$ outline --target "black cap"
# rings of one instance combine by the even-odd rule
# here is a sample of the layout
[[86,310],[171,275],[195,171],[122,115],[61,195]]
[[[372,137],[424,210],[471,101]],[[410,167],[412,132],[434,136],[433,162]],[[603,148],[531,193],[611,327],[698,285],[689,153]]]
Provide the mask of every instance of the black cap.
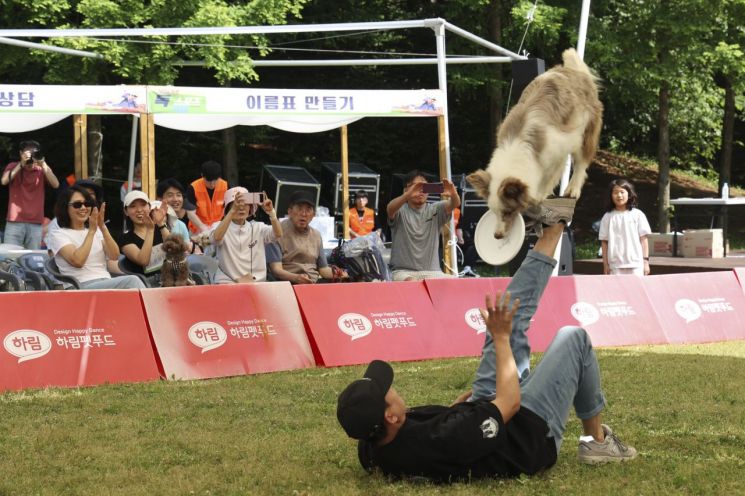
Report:
[[104,194],[104,189],[100,185],[93,181],[89,179],[79,179],[74,184],[88,189],[92,189],[95,193],[97,203],[100,205],[105,201]]
[[300,190],[292,193],[289,199],[289,206],[291,207],[297,204],[301,203],[305,203],[311,206],[315,209],[316,205],[316,199],[309,192]]
[[364,190],[360,190],[355,193],[355,199],[360,198],[368,198],[368,195],[366,191]]
[[386,362],[379,360],[374,360],[369,365],[362,379],[356,380],[346,387],[338,397],[337,412],[337,419],[349,437],[362,440],[372,440],[384,431],[384,417],[386,406],[385,397],[391,386],[394,376],[392,367]]

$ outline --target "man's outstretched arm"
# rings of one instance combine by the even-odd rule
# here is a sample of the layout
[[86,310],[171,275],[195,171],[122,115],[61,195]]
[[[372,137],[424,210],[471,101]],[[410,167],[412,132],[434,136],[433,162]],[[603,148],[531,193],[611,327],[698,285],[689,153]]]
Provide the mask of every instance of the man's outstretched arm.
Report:
[[491,336],[494,344],[496,359],[496,397],[492,402],[500,411],[505,424],[516,414],[520,407],[521,397],[519,378],[516,363],[513,356],[510,344],[510,336],[512,332],[512,320],[520,304],[519,298],[511,304],[511,296],[508,291],[503,298],[497,292],[493,302],[488,294],[486,298],[486,310],[482,309],[480,311],[486,323],[487,329]]

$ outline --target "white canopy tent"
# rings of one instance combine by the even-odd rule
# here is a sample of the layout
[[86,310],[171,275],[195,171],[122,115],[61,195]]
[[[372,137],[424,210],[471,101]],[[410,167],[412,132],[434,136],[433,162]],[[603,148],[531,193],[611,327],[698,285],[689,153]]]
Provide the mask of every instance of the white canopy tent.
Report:
[[[436,45],[436,59],[400,59],[281,61],[257,60],[255,66],[299,66],[386,65],[413,65],[437,63],[439,99],[437,99],[441,114],[437,114],[439,135],[440,175],[451,178],[450,150],[448,118],[446,65],[450,63],[502,63],[526,58],[510,51],[449,23],[442,18],[421,20],[331,24],[226,27],[100,29],[0,29],[0,43],[28,46],[32,44],[16,38],[101,37],[181,36],[235,34],[265,34],[389,30],[419,28],[428,28],[434,30]],[[343,119],[321,118],[309,121],[296,115],[262,120],[253,116],[230,117],[212,115],[212,123],[188,124],[205,127],[190,130],[218,129],[239,125],[267,125],[296,132],[315,132],[341,127],[342,142],[341,147],[344,196],[345,227],[347,226],[348,164],[346,137],[348,124],[364,116],[347,116]],[[145,112],[140,122],[140,134],[142,141],[143,188],[151,195],[155,177],[154,156],[154,125],[175,126],[186,126],[183,116]],[[445,32],[451,32],[500,55],[490,57],[447,57],[445,50]],[[15,125],[12,132],[28,131],[34,124],[43,127],[63,119],[66,115],[52,114],[34,116],[16,114],[12,119]],[[84,112],[76,120],[76,157],[80,157],[80,164],[76,159],[76,171],[83,173],[85,158],[85,137],[81,130],[85,125]],[[583,0],[578,49],[583,55],[590,0]],[[36,48],[98,58],[98,54],[38,44]],[[452,270],[457,273],[456,255],[449,247],[454,230],[451,222],[446,253]],[[8,109],[4,106],[0,114],[0,131],[7,129],[2,123]],[[134,150],[131,155],[129,178],[131,184],[134,156]],[[184,61],[183,65],[201,63]]]

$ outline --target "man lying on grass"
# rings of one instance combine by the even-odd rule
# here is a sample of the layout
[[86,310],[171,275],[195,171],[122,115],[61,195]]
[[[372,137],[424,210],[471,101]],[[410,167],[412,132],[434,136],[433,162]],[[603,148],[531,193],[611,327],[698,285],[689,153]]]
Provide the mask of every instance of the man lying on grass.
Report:
[[531,319],[556,263],[553,256],[565,224],[571,221],[575,200],[560,198],[547,200],[534,218],[536,231],[542,235],[513,278],[504,297],[486,298],[486,310],[481,309],[488,331],[473,389],[459,398],[453,406],[427,406],[407,409],[403,400],[392,386],[393,370],[388,363],[377,360],[370,364],[362,379],[352,382],[338,397],[337,418],[348,435],[359,440],[358,452],[361,465],[370,472],[377,467],[389,476],[420,477],[443,482],[474,478],[531,475],[555,464],[571,405],[582,422],[585,435],[580,438],[578,455],[581,462],[592,464],[633,459],[638,454],[634,448],[624,445],[601,420],[600,413],[605,405],[597,360],[587,333],[579,327],[565,327],[560,329],[535,370],[529,371],[530,350],[526,334]]

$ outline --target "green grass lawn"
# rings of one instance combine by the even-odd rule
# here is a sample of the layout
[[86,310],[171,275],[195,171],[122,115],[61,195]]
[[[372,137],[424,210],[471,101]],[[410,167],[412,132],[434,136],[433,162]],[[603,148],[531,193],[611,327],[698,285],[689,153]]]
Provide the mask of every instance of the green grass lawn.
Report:
[[[0,494],[39,494],[214,495],[227,494],[329,495],[530,494],[744,494],[745,486],[745,341],[705,345],[638,347],[599,350],[599,357],[609,406],[605,419],[623,439],[640,450],[640,458],[627,464],[595,467],[580,465],[575,455],[580,422],[572,419],[556,466],[538,477],[509,480],[492,480],[446,486],[388,483],[382,476],[367,476],[357,463],[355,446],[336,425],[335,402],[339,390],[362,373],[363,367],[319,369],[194,382],[163,382],[78,389],[53,389],[0,394]],[[468,387],[478,360],[471,358],[394,364],[397,387],[409,404],[447,403]]]

